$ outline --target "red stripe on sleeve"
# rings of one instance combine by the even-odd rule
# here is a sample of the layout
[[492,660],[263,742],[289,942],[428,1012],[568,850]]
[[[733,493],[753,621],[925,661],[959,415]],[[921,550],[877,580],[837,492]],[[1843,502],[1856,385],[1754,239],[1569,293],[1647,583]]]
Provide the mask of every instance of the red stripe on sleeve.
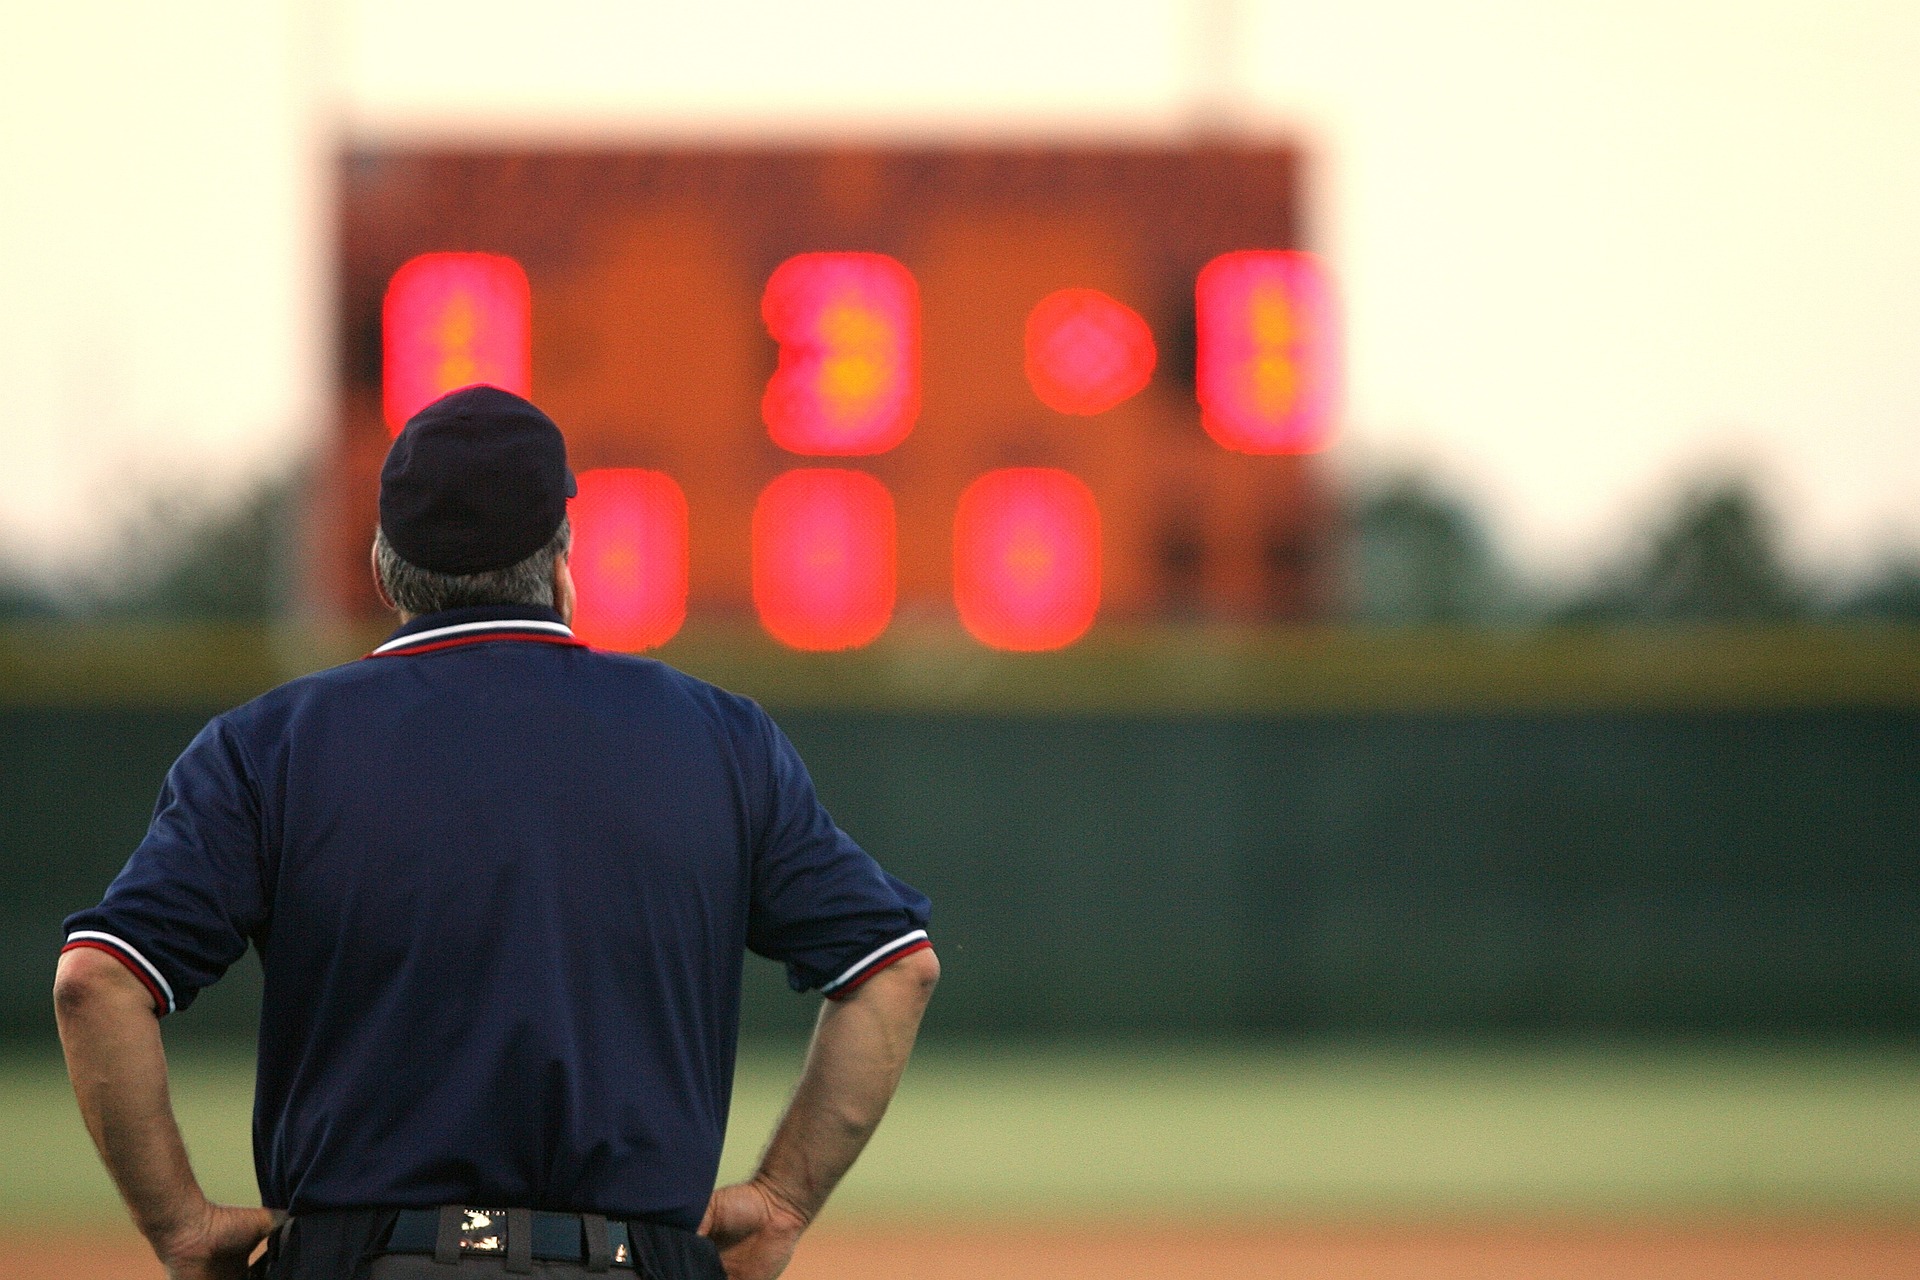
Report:
[[61,953],[82,948],[96,950],[107,954],[119,962],[137,978],[150,995],[157,1016],[165,1016],[169,1009],[164,994],[151,977],[130,957],[105,942],[91,939],[82,939],[67,943],[61,949]]
[[869,968],[834,991],[825,995],[828,1000],[840,1000],[878,973],[907,956],[923,950],[930,950],[932,945],[930,939],[921,939],[884,957]]

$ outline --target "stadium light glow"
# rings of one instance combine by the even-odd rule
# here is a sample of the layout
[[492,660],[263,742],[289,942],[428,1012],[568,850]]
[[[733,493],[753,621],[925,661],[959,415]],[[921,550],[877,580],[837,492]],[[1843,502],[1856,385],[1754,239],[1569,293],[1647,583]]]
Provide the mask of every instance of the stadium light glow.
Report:
[[795,649],[818,651],[841,650],[863,646],[882,634],[891,619],[896,597],[896,526],[893,496],[881,482],[866,473],[844,469],[795,469],[775,478],[759,496],[752,518],[752,593],[762,626],[779,642]]
[[1314,255],[1293,251],[1247,251],[1224,254],[1204,266],[1196,281],[1196,389],[1205,429],[1222,447],[1249,454],[1302,454],[1321,450],[1330,440],[1338,396],[1339,342],[1332,287],[1326,270]]
[[869,455],[887,451],[908,436],[918,415],[920,398],[920,308],[917,282],[900,262],[879,253],[807,253],[785,260],[769,277],[762,299],[762,315],[768,331],[779,344],[778,366],[764,390],[762,414],[774,443],[794,453],[819,456]]
[[1093,494],[1081,480],[1066,471],[1044,468],[1009,468],[986,473],[967,487],[958,501],[954,538],[954,596],[959,615],[967,630],[983,643],[997,649],[1031,651],[1058,649],[1078,639],[1091,626],[1099,606],[1101,567],[1100,518]]
[[395,435],[414,413],[441,396],[466,386],[487,383],[526,397],[531,393],[531,310],[529,281],[513,258],[483,253],[432,253],[413,258],[396,271],[388,285],[383,306],[383,405],[388,428]]
[[1150,381],[1157,358],[1151,330],[1137,312],[1099,290],[1072,287],[1047,295],[1029,313],[1025,333],[1025,374],[1041,402],[1061,413],[1088,417],[1110,410],[1141,391]]
[[598,469],[579,474],[577,495],[568,506],[574,536],[570,565],[577,593],[574,629],[579,638],[596,647],[629,652],[653,648],[673,638],[685,619],[688,590],[689,536],[687,503],[678,484],[663,472],[634,469]]

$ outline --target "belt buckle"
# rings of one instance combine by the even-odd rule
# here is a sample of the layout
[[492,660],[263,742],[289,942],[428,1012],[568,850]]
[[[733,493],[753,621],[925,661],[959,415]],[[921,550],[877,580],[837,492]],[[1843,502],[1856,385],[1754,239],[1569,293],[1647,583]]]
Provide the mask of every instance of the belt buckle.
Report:
[[[472,1254],[484,1255],[503,1254],[507,1251],[507,1213],[505,1209],[462,1207],[457,1240],[458,1251],[463,1255]],[[635,1260],[630,1248],[629,1234],[623,1224],[607,1223],[610,1248],[608,1256],[611,1264],[619,1266],[635,1266]],[[578,1219],[577,1215],[567,1215]]]
[[481,1254],[505,1253],[505,1209],[486,1209],[463,1207],[457,1245],[461,1252]]

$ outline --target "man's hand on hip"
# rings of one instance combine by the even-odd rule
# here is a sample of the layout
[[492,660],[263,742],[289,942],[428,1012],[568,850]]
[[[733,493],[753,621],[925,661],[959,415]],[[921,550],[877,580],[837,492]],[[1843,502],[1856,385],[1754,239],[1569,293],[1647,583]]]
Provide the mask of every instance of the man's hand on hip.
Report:
[[785,1270],[808,1223],[758,1180],[716,1188],[699,1230],[710,1238],[718,1249],[729,1280],[773,1280]]
[[155,1250],[165,1268],[169,1280],[244,1280],[252,1252],[277,1228],[282,1216],[266,1209],[206,1203],[204,1216],[184,1225],[164,1239],[154,1241]]
[[786,1266],[805,1227],[818,1214],[842,1175],[850,1168],[885,1113],[911,1052],[921,1018],[939,974],[939,963],[930,949],[909,953],[876,973],[843,999],[824,1002],[798,1086],[751,1181],[715,1191],[700,1230],[718,1246],[730,1280],[774,1280]]

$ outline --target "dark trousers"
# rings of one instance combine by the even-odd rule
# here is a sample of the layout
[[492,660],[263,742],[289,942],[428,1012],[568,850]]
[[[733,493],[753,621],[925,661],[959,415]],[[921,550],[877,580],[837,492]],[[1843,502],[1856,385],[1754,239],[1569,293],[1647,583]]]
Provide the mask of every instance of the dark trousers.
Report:
[[[527,1274],[506,1272],[502,1256],[462,1256],[457,1262],[441,1263],[428,1254],[387,1254],[386,1248],[397,1214],[392,1210],[339,1210],[296,1215],[272,1240],[267,1254],[253,1272],[264,1280],[471,1280]],[[533,1277],[588,1277],[607,1280],[726,1280],[716,1249],[708,1239],[681,1228],[635,1220],[626,1223],[634,1254],[631,1265],[589,1274],[584,1263],[535,1259],[531,1264]]]

